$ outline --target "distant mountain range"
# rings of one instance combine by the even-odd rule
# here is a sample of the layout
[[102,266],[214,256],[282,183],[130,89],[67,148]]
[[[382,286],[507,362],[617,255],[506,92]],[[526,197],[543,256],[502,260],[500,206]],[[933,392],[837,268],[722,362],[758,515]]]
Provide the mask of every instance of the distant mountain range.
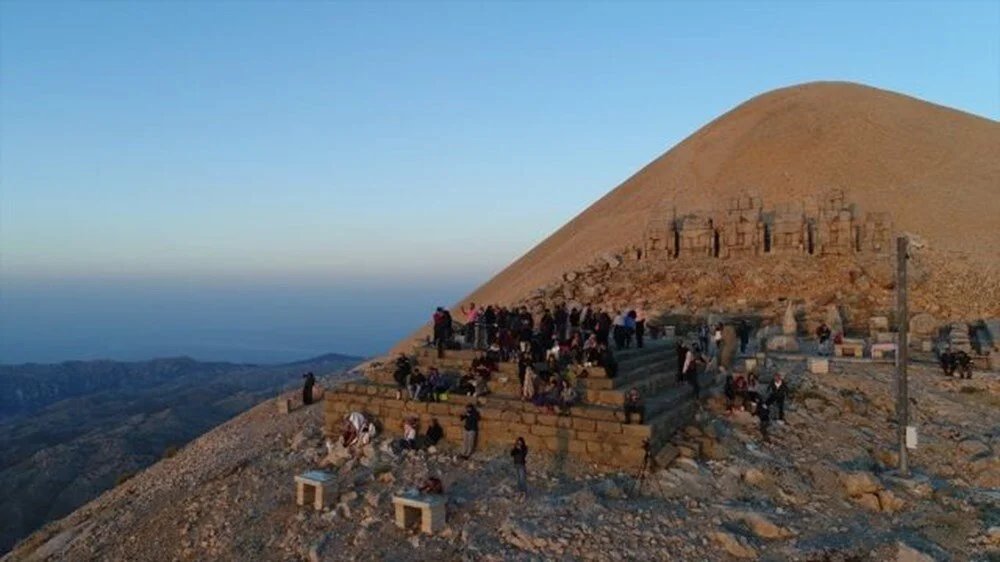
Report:
[[0,365],[0,493],[0,553],[10,550],[16,542],[48,521],[63,517],[132,473],[151,464],[210,429],[280,391],[300,385],[302,372],[336,376],[362,361],[362,357],[328,354],[282,365],[262,365],[202,362],[186,357],[156,359],[141,362],[95,361],[71,361],[55,364]]

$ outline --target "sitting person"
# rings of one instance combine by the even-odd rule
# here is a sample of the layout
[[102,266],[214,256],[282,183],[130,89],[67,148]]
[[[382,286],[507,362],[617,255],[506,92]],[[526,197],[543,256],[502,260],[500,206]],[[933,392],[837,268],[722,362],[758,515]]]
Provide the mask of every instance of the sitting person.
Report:
[[427,381],[426,377],[421,373],[419,369],[414,369],[414,370],[409,379],[408,387],[410,392],[411,399],[419,401],[425,390],[425,386]]
[[550,413],[554,413],[554,409],[558,402],[559,398],[554,383],[543,382],[539,384],[539,388],[532,399],[532,403],[537,407],[544,408]]
[[349,447],[355,442],[358,437],[357,431],[353,425],[345,420],[345,421],[342,425],[342,437],[341,444],[345,447]]
[[641,401],[640,394],[636,388],[632,388],[625,396],[624,404],[625,424],[631,424],[632,414],[638,414],[638,422],[641,426],[644,422],[645,412],[645,408]]
[[444,436],[444,432],[442,427],[436,418],[432,418],[430,425],[426,432],[426,440],[429,446],[436,446]]
[[583,342],[579,332],[573,334],[573,336],[569,344],[569,354],[573,362],[578,365],[584,362]]
[[964,351],[960,350],[955,353],[956,370],[959,374],[959,378],[964,379],[972,379],[972,358]]
[[558,340],[554,338],[552,341],[552,346],[546,350],[546,362],[552,361],[558,363],[560,358],[561,350]]
[[473,380],[473,392],[472,396],[477,397],[484,396],[490,393],[488,386],[488,376],[479,373]]
[[559,407],[562,414],[567,415],[569,414],[572,407],[575,403],[578,397],[578,392],[573,386],[564,382],[563,387],[561,391]]
[[735,376],[734,387],[736,396],[738,401],[740,410],[744,410],[746,408],[747,392],[747,380],[742,374]]
[[439,495],[444,493],[443,485],[440,479],[436,477],[429,477],[421,486],[419,489],[420,493],[431,495]]
[[408,380],[412,371],[412,365],[409,359],[404,353],[400,353],[395,362],[395,368],[393,373],[393,377],[397,385],[397,394],[396,398],[400,401],[403,397],[403,391],[407,388]]
[[403,437],[400,444],[403,449],[410,450],[417,450],[417,420],[411,417],[404,422]]
[[476,387],[476,375],[472,372],[467,372],[461,376],[457,389],[459,393],[469,396],[475,395]]
[[503,359],[503,356],[500,345],[496,340],[490,346],[486,352],[486,359],[494,364],[500,363]]

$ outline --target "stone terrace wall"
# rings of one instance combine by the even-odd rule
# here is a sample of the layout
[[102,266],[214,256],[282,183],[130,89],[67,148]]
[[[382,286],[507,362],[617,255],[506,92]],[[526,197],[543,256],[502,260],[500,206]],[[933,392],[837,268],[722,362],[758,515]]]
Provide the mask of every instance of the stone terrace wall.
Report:
[[[673,432],[661,431],[657,425],[632,425],[620,423],[612,411],[603,411],[604,415],[578,410],[571,416],[560,416],[541,413],[533,405],[515,402],[500,407],[492,407],[488,397],[480,408],[479,446],[510,446],[517,437],[523,437],[530,448],[570,456],[601,465],[627,467],[640,465],[643,458],[642,442],[659,434],[664,442]],[[459,418],[468,403],[476,402],[472,397],[454,396],[448,403],[432,403],[397,400],[392,397],[353,393],[360,389],[346,386],[325,396],[325,431],[330,436],[338,434],[340,420],[350,411],[359,411],[376,420],[381,430],[397,436],[405,419],[415,417],[420,420],[421,431],[428,426],[432,418],[437,418],[444,429],[446,441],[459,444],[462,438],[462,426]],[[662,417],[656,421],[665,429],[690,412],[689,406],[676,411],[676,417]],[[603,419],[594,419],[583,415],[597,415]]]

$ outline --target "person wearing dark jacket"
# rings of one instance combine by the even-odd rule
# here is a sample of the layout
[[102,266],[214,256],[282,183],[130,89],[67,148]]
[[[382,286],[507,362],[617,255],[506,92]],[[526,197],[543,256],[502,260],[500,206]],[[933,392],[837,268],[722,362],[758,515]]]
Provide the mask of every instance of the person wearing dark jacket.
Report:
[[474,451],[475,447],[478,430],[478,424],[480,416],[478,410],[471,404],[466,406],[465,413],[460,416],[460,419],[463,423],[464,430],[462,451],[461,458],[468,459]]
[[434,446],[444,437],[444,432],[442,427],[436,418],[432,418],[430,425],[426,432],[426,439],[429,446]]
[[523,438],[519,437],[515,440],[515,444],[510,453],[514,465],[517,482],[517,488],[522,495],[527,495],[527,489],[526,462],[526,457],[528,453],[528,449]]
[[765,400],[757,403],[755,412],[759,420],[762,439],[765,442],[770,442],[769,434],[770,418],[770,410]]
[[303,405],[311,405],[313,401],[313,390],[316,380],[314,375],[311,371],[303,375],[305,379],[303,390]]
[[768,395],[765,403],[769,406],[773,405],[777,407],[779,424],[784,424],[784,406],[787,395],[787,386],[783,382],[783,376],[779,373],[775,373],[773,380],[768,387]]
[[432,317],[433,325],[433,342],[437,352],[438,358],[443,358],[447,336],[446,321],[446,317],[443,307],[438,307]]

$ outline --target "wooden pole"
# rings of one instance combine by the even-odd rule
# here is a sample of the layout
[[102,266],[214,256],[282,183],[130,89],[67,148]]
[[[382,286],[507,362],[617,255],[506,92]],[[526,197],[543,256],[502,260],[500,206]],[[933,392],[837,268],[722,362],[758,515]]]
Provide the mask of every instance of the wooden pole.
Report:
[[904,236],[897,238],[897,296],[898,318],[897,374],[897,408],[899,452],[899,475],[905,478],[909,477],[907,441],[908,413],[908,387],[907,374],[908,344],[907,340],[908,330],[907,279],[908,239]]

